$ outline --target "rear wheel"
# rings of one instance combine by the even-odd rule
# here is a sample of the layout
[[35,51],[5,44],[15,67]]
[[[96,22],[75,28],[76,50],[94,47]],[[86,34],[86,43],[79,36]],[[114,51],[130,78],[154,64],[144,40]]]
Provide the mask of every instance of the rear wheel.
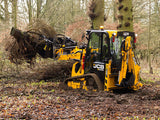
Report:
[[94,77],[90,76],[90,77],[86,79],[86,83],[88,83],[86,85],[88,90],[94,91],[92,90],[98,91],[102,91],[103,89],[103,85],[101,81],[96,74]]

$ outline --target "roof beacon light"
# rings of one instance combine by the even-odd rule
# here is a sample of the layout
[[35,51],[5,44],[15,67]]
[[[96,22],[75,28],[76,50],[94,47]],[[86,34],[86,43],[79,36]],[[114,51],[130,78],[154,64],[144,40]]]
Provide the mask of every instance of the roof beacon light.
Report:
[[100,30],[104,30],[104,26],[100,26]]

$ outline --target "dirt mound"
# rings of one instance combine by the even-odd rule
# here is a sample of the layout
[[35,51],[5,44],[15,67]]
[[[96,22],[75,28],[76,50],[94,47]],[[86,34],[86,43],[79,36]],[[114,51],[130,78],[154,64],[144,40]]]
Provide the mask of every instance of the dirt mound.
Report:
[[57,81],[62,81],[65,79],[63,78],[68,78],[71,74],[72,64],[73,66],[74,61],[54,61],[54,62],[43,66],[43,67],[36,69],[34,74],[33,74],[29,76],[33,79],[34,77],[35,79],[49,81],[47,80],[53,79]]

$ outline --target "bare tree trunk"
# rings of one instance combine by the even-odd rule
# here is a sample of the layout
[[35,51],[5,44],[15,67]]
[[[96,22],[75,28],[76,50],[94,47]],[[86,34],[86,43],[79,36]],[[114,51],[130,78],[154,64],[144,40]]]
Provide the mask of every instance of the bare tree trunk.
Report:
[[150,47],[151,41],[150,43],[151,39],[151,0],[149,0],[149,29],[148,33],[149,31],[148,38],[148,55],[149,69],[149,73],[153,74],[153,70],[151,64],[151,58]]
[[17,26],[17,1],[19,0],[12,0],[12,23],[16,29]]
[[71,14],[73,18],[74,14],[74,5],[73,0],[70,2],[72,2],[71,5],[72,3],[71,8]]
[[157,12],[157,14],[160,20],[160,9],[159,5],[158,0],[155,0],[155,5]]
[[117,20],[116,15],[117,17],[117,12],[116,1],[114,0],[112,0],[113,6],[113,21],[116,22]]
[[29,23],[33,22],[32,21],[32,1],[31,0],[27,0],[28,12],[29,19],[28,17],[29,20]]
[[119,25],[117,26],[118,30],[128,31],[133,32],[133,22],[132,7],[132,0],[119,0],[118,5],[119,14],[118,17],[119,21]]
[[100,26],[104,25],[104,0],[91,0],[90,6],[89,9],[89,16],[91,19],[92,23],[92,27],[90,28],[95,29],[99,29]]
[[42,1],[43,0],[37,0],[37,17],[38,19],[41,13]]
[[[1,23],[2,16],[0,13],[0,23]],[[1,14],[1,9],[0,7],[0,12]]]
[[160,32],[160,5],[159,7],[160,3],[159,5],[158,0],[154,0],[155,8],[155,10],[157,18],[159,29],[158,31]]
[[4,1],[5,9],[5,22],[8,22],[9,21],[9,17],[8,4],[8,0],[6,0]]

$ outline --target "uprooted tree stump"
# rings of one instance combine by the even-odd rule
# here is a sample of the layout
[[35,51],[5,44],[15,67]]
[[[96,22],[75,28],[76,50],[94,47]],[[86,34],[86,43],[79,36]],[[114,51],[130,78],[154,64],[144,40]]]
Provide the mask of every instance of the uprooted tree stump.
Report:
[[[7,52],[8,50],[8,55],[11,62],[13,63],[20,64],[26,61],[30,63],[33,61],[37,54],[37,53],[42,57],[44,58],[53,57],[53,49],[52,44],[48,42],[47,44],[45,40],[44,41],[44,36],[47,38],[51,38],[55,40],[56,34],[55,30],[44,22],[39,20],[38,20],[33,23],[33,24],[28,26],[28,29],[24,32],[18,29],[14,28],[12,28],[10,34],[12,36],[5,40],[6,45],[5,46]],[[44,48],[46,46],[47,46],[45,49],[44,51]]]
[[14,28],[11,29],[10,35],[13,36],[11,39],[12,42],[7,43],[6,48],[6,49],[9,53],[9,58],[11,62],[18,64],[22,63],[24,61],[28,61],[26,62],[32,63],[33,60],[36,56],[38,54],[43,58],[53,58],[54,56],[54,54],[53,47],[57,49],[64,45],[67,47],[68,46],[74,46],[78,44],[70,38],[65,36],[65,35],[60,34],[56,34],[55,30],[50,26],[40,21],[36,21],[33,25],[29,26],[29,30],[25,31],[24,31]]
[[[23,32],[15,28],[12,28],[10,34],[12,37],[13,35],[16,40],[16,42],[18,46],[17,45],[18,49],[18,52],[17,50],[18,54],[19,54],[25,59],[32,60],[36,55],[36,53],[40,53],[38,54],[44,58],[50,58],[48,57],[52,58],[53,56],[53,45],[50,43],[46,43],[43,37],[39,35],[41,35],[41,34],[29,32]],[[37,38],[34,34],[37,34],[38,36]],[[45,50],[44,47],[46,46],[47,46]],[[15,57],[17,56],[12,56]]]

